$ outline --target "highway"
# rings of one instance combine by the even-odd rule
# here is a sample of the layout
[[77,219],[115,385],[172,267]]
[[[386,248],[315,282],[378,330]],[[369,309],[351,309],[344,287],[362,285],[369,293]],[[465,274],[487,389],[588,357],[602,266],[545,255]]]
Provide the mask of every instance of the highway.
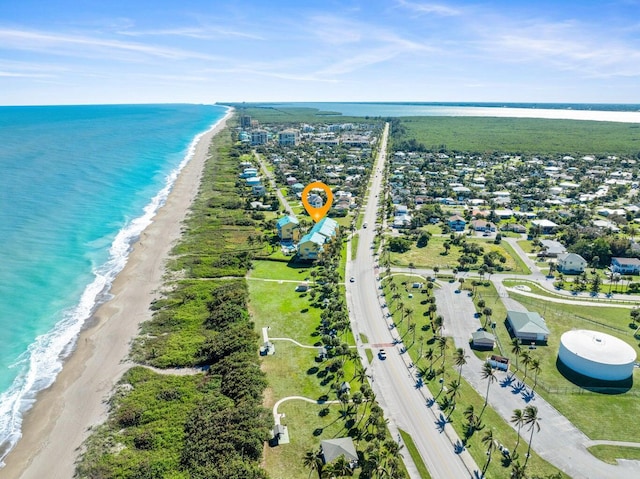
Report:
[[[431,397],[426,387],[418,388],[409,357],[401,352],[401,345],[393,344],[398,334],[390,326],[388,311],[380,294],[376,258],[372,247],[375,236],[376,215],[379,197],[383,194],[382,183],[389,128],[387,123],[381,140],[379,154],[374,167],[373,178],[363,219],[369,226],[359,230],[359,243],[355,260],[347,261],[347,278],[354,277],[354,283],[346,281],[346,291],[352,328],[357,339],[359,353],[370,374],[372,387],[389,423],[390,430],[396,437],[398,427],[410,434],[433,479],[456,479],[480,477],[479,469],[468,452],[462,448],[458,449],[454,446],[461,443],[451,425],[439,420],[443,417],[436,404],[429,407],[426,402]],[[411,478],[420,478],[405,448],[403,452]],[[364,350],[370,346],[375,355],[370,365]],[[380,360],[376,354],[383,347],[387,353],[387,360]],[[361,344],[359,333],[366,335],[369,344]]]

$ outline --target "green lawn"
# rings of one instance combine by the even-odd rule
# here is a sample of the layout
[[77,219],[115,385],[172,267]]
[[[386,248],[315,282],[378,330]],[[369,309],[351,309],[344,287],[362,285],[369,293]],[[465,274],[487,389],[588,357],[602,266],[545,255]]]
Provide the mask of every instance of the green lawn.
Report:
[[422,458],[419,453],[411,436],[406,432],[400,429],[399,432],[406,447],[406,452],[408,452],[413,460],[420,475],[421,479],[431,479],[431,476]]
[[352,236],[351,241],[351,259],[354,260],[356,259],[359,240],[359,233],[358,235],[357,233]]
[[[329,439],[346,435],[344,428],[344,421],[339,418],[340,406],[336,405],[323,406],[296,400],[283,402],[278,409],[278,413],[284,413],[285,417],[281,421],[288,429],[290,440],[289,444],[272,447],[266,446],[264,453],[264,466],[272,478],[285,479],[298,479],[318,476],[316,472],[312,472],[304,466],[303,459],[306,452],[318,449],[322,440]],[[324,407],[329,407],[329,414],[323,417],[319,413]],[[317,436],[312,433],[317,428],[321,428],[322,432]]]
[[605,445],[597,445],[591,447],[588,449],[593,455],[606,462],[612,464],[617,464],[617,459],[624,459],[640,461],[640,448],[632,447],[613,446]]
[[[418,268],[430,268],[437,267],[441,270],[446,269],[452,269],[459,266],[459,260],[462,255],[460,248],[452,245],[447,255],[445,254],[444,243],[450,240],[448,236],[432,236],[427,246],[423,248],[417,248],[414,243],[410,250],[404,253],[391,253],[391,261],[394,265],[401,266],[408,266],[411,262]],[[529,274],[530,272],[506,242],[496,245],[491,240],[469,236],[466,240],[470,243],[476,243],[483,246],[485,253],[496,251],[506,258],[506,262],[502,265],[505,271],[524,274]],[[470,269],[477,269],[483,261],[481,257],[476,265],[470,265]]]
[[[633,331],[629,326],[629,309],[614,307],[592,307],[570,304],[554,303],[514,293],[510,295],[530,310],[539,312],[546,320],[551,333],[547,346],[539,346],[534,350],[529,350],[531,356],[539,360],[542,368],[538,378],[537,393],[541,395],[589,437],[593,439],[603,439],[623,441],[637,441],[637,434],[620,417],[637,417],[640,413],[640,402],[637,398],[640,394],[640,371],[635,370],[633,385],[627,393],[615,395],[600,394],[587,391],[577,386],[560,373],[556,364],[561,334],[572,329],[590,329],[603,332],[619,338],[628,343],[638,352],[638,341],[632,338]],[[496,333],[501,343],[506,349],[505,353],[512,358],[512,367],[515,367],[515,359],[510,352],[510,337],[505,326],[506,311],[498,313],[495,307],[487,301],[488,305],[494,309],[494,317],[497,324]],[[527,381],[531,386],[534,381],[529,372]],[[611,328],[601,326],[595,323],[608,324]]]
[[320,310],[309,306],[309,293],[303,293],[295,292],[296,283],[279,283],[271,281],[249,280],[247,281],[250,295],[250,311],[258,331],[263,327],[268,325],[271,329],[269,335],[275,337],[288,337],[294,339],[303,344],[311,345],[319,341],[316,330],[320,322]]
[[[398,287],[397,291],[402,297],[392,301],[389,285],[390,280],[385,278],[384,282],[387,301],[394,316],[394,321],[413,361],[419,367],[429,368],[429,361],[419,354],[432,347],[438,356],[438,348],[433,342],[433,336],[427,311],[428,306],[426,302],[428,295],[403,290],[402,282],[412,282],[416,278],[406,275],[393,275],[394,281]],[[473,405],[477,412],[481,411],[485,399],[463,380],[458,406],[452,415],[454,427],[462,439],[465,431],[463,412],[467,406]],[[483,414],[483,423],[494,430],[494,436],[507,447],[512,449],[517,435],[510,425],[488,407]],[[479,466],[483,466],[487,456],[485,447],[481,441],[484,430],[475,433],[468,441],[467,447]],[[534,454],[530,460],[528,467],[529,473],[548,474],[557,472],[553,467]],[[509,478],[510,468],[502,467],[498,453],[490,463],[487,476],[493,478]],[[492,285],[488,287],[480,286],[476,291],[476,296],[484,297],[487,305],[493,309],[495,315],[502,312],[499,306],[493,306],[492,293],[498,298]],[[446,385],[457,378],[458,372],[453,367],[453,346],[450,341],[447,353]],[[413,333],[409,331],[408,318],[402,319],[402,315],[397,302],[402,302],[405,308],[413,308],[411,323],[416,325],[416,340],[413,339]],[[434,396],[440,391],[439,383],[435,379],[427,383]],[[408,294],[413,294],[413,298],[408,298]],[[520,451],[524,449],[521,444]],[[467,283],[465,287],[471,287]]]
[[271,279],[281,280],[308,281],[312,279],[310,275],[312,268],[308,263],[300,264],[293,263],[292,261],[285,262],[277,261],[265,261],[255,260],[249,275],[250,278]]

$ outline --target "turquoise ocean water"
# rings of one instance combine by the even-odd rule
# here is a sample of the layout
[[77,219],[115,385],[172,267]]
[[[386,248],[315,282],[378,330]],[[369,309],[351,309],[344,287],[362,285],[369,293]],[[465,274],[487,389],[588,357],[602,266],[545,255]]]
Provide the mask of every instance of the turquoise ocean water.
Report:
[[211,105],[113,105],[91,106],[0,107],[0,463],[7,450],[19,438],[22,414],[32,403],[37,392],[49,386],[59,371],[84,322],[105,294],[113,279],[125,264],[130,247],[164,201],[180,169],[191,156],[196,139],[224,116],[227,108]]

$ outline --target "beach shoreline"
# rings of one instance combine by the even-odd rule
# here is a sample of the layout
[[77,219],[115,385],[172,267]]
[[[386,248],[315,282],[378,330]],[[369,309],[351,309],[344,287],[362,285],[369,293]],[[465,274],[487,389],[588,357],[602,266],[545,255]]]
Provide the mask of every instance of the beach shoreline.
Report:
[[4,460],[6,466],[0,469],[0,479],[72,478],[81,447],[93,428],[103,423],[108,415],[107,401],[119,379],[133,364],[127,360],[132,340],[138,335],[140,324],[151,318],[150,302],[159,297],[167,260],[173,247],[180,238],[184,220],[197,194],[212,138],[222,130],[233,113],[231,108],[216,125],[201,136],[195,148],[193,156],[179,174],[164,205],[159,209],[152,222],[142,233],[139,241],[133,245],[125,267],[116,277],[109,292],[112,298],[97,307],[80,334],[74,351],[65,361],[63,369],[49,388],[40,392],[32,408],[24,415],[21,438]]

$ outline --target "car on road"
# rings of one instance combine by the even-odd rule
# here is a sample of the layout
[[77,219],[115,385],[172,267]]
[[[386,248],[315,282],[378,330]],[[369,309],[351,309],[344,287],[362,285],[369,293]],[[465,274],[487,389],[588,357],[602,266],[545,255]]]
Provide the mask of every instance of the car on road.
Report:
[[387,358],[386,353],[384,349],[380,349],[378,352],[378,356],[380,360],[385,360]]
[[355,278],[354,277],[350,277],[350,280],[348,280],[352,283],[355,282]]
[[366,229],[368,225],[368,223],[366,222],[363,223],[363,228],[365,228]]

